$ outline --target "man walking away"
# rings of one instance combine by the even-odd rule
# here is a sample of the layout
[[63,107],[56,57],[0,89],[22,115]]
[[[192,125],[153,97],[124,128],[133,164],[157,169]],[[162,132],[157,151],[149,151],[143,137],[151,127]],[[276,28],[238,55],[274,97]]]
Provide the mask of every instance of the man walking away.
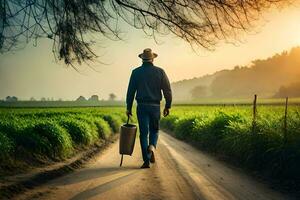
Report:
[[[153,65],[153,61],[157,56],[157,54],[153,53],[151,49],[147,48],[139,56],[143,61],[141,66],[133,70],[130,79],[127,92],[127,96],[126,100],[127,108],[126,114],[131,117],[132,113],[132,106],[135,94],[137,94],[135,98],[137,102],[137,115],[140,132],[140,142],[144,164],[140,168],[150,168],[150,162],[153,163],[155,162],[154,149],[156,149],[158,137],[159,128],[160,112],[160,102],[162,99],[162,91],[166,102],[165,107],[163,111],[163,116],[165,117],[169,115],[169,110],[171,107],[172,98],[172,94],[169,81],[167,76],[164,70],[160,68]],[[149,140],[147,139],[149,134]]]

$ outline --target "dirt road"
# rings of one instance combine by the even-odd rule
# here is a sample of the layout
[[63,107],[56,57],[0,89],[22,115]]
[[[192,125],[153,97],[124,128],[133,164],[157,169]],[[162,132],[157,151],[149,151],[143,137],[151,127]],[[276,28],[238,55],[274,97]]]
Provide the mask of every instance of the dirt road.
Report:
[[94,162],[87,165],[84,169],[60,178],[54,180],[30,193],[25,199],[76,200],[129,200],[131,199],[136,200],[177,199],[226,200],[242,199],[243,200],[277,200],[290,199],[260,183],[236,169],[228,166],[222,162],[218,161],[185,143],[170,136],[162,132],[160,134],[158,148],[156,152],[156,163],[149,169],[138,169],[142,163],[139,142],[137,139],[134,153],[132,157],[128,156],[124,157],[123,167],[119,167],[120,156],[118,153],[118,142],[115,143],[102,154],[96,158]]

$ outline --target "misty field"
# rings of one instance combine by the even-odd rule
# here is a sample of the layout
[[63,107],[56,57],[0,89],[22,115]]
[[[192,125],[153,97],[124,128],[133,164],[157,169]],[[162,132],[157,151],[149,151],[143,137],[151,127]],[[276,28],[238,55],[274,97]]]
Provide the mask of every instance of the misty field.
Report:
[[255,122],[253,122],[252,106],[177,106],[172,109],[172,115],[162,119],[161,124],[162,128],[172,133],[178,138],[192,143],[201,149],[211,152],[218,155],[239,165],[255,171],[258,171],[270,177],[287,181],[299,183],[300,177],[300,106],[289,106],[286,121],[286,127],[284,122],[285,110],[285,106],[257,106],[257,117]]
[[124,109],[119,107],[103,107],[101,108],[83,108],[27,109],[0,109],[0,169],[6,171],[11,168],[24,167],[34,164],[40,164],[46,161],[54,161],[61,160],[73,156],[78,150],[86,148],[94,144],[105,140],[118,131],[120,126],[125,120]]

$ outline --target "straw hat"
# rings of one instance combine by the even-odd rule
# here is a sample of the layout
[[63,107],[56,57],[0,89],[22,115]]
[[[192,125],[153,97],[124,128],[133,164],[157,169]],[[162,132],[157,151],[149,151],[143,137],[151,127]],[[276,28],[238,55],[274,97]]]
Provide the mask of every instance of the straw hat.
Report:
[[154,54],[150,48],[145,48],[147,49],[144,49],[143,53],[142,53],[138,55],[141,59],[146,60],[150,60],[156,58],[158,56],[155,52]]

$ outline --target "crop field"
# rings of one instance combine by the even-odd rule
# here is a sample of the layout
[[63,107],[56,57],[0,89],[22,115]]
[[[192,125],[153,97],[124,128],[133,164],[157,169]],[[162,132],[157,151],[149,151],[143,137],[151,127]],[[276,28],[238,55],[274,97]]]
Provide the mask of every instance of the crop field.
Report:
[[50,160],[54,161],[61,160],[72,156],[79,150],[107,139],[113,134],[118,132],[120,126],[126,119],[124,112],[124,108],[120,107],[102,107],[100,108],[53,108],[27,109],[23,108],[17,109],[0,109],[0,169],[5,171],[15,167],[20,167],[20,163],[30,165],[32,162],[35,163],[43,162],[43,160]]
[[161,124],[162,128],[172,133],[178,138],[184,140],[189,141],[194,144],[199,148],[218,155],[237,164],[251,170],[258,171],[272,178],[281,179],[286,181],[299,183],[300,177],[300,106],[292,106],[288,107],[287,117],[285,118],[285,106],[257,106],[257,112],[256,119],[253,121],[253,111],[251,106],[175,106],[172,110],[172,114],[168,117],[162,119]]
[[[252,105],[253,103],[253,98],[223,98],[225,99],[219,98],[203,98],[201,99],[195,99],[188,101],[179,101],[173,102],[179,105],[185,106],[192,105],[208,105],[206,106],[215,105]],[[285,99],[283,98],[259,98],[258,104],[263,105],[284,105],[285,103]],[[292,105],[300,105],[300,98],[289,98],[289,104]]]
[[[300,106],[289,106],[286,119],[284,106],[258,106],[256,118],[254,121],[252,106],[198,106],[194,105],[186,106],[174,106],[171,110],[171,115],[161,119],[161,128],[171,133],[177,138],[191,142],[201,149],[213,153],[238,165],[264,174],[270,177],[300,184]],[[106,140],[119,130],[120,125],[126,121],[126,117],[124,113],[125,107],[92,107],[88,108],[31,108],[0,109],[0,170],[6,172],[10,169],[14,169],[24,165],[31,165],[31,163],[42,163],[46,160],[55,161],[63,160],[72,156],[77,152],[99,142]]]

